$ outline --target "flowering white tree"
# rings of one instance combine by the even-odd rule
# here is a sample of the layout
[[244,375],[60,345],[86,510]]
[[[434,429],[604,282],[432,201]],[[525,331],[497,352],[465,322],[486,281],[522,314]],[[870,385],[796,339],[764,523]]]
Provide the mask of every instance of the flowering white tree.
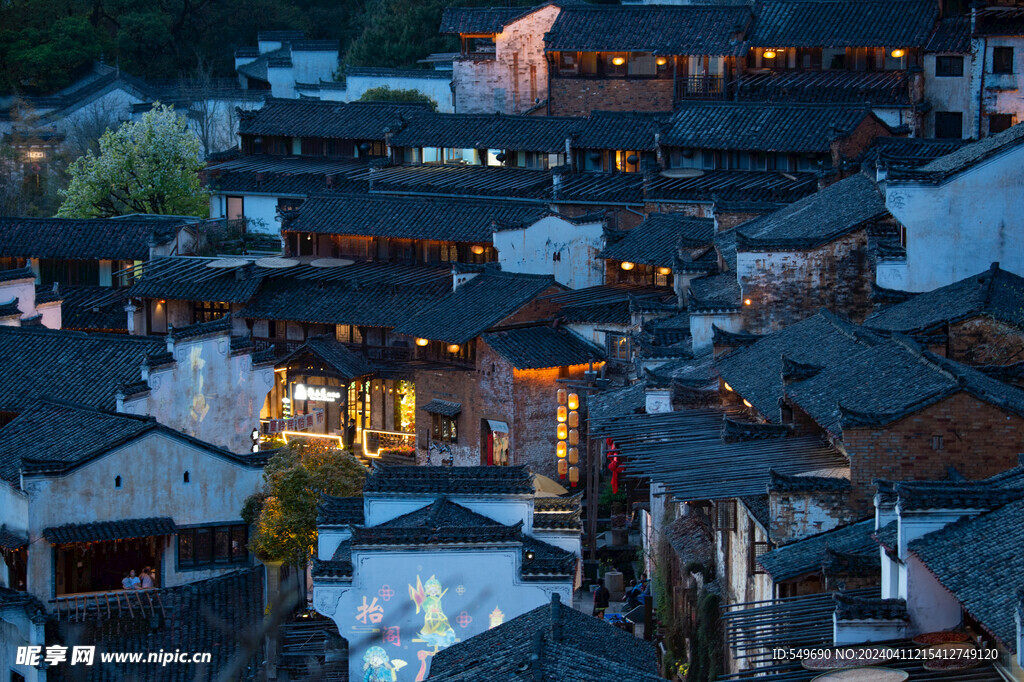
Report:
[[99,155],[89,152],[72,163],[69,168],[71,180],[68,189],[60,191],[64,201],[56,215],[69,218],[110,217],[134,213],[206,216],[208,209],[208,193],[203,189],[199,174],[204,165],[199,139],[189,127],[187,121],[170,107],[158,104],[137,122],[126,122],[115,130],[108,130],[99,140]]

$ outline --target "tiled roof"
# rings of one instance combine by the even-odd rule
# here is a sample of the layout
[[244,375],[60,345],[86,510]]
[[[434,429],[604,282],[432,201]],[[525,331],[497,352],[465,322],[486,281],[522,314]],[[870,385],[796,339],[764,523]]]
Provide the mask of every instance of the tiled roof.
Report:
[[847,525],[796,541],[773,550],[760,556],[758,561],[776,583],[789,580],[820,571],[828,549],[854,554],[873,555],[877,564],[878,556],[878,546],[871,536],[874,531],[874,519],[869,519],[856,523]]
[[258,289],[266,271],[249,264],[237,267],[219,269],[211,266],[218,259],[191,257],[159,257],[147,263],[142,274],[127,291],[132,298],[151,298],[179,300],[242,303],[249,301]]
[[353,140],[384,140],[386,131],[400,128],[406,116],[428,110],[427,105],[403,103],[353,102],[349,103],[315,100],[269,99],[261,109],[243,113],[239,126],[239,134],[323,138]]
[[293,360],[307,353],[311,353],[342,377],[349,380],[369,374],[372,370],[364,355],[353,351],[330,335],[310,337],[305,343],[287,356],[276,362],[276,366],[285,366]]
[[563,7],[546,38],[546,49],[552,51],[572,50],[593,51],[643,51],[669,55],[742,55],[746,50],[746,44],[739,37],[751,21],[750,9],[740,6],[650,6],[605,7],[585,5]]
[[943,586],[953,593],[964,609],[1011,651],[1015,650],[1016,630],[1014,621],[1018,590],[1024,589],[1024,517],[1024,500],[1018,500],[989,513],[955,522],[942,529],[910,542],[908,549],[923,562]]
[[909,181],[918,181],[928,183],[939,183],[950,177],[966,170],[996,155],[1013,149],[1024,142],[1024,125],[1018,124],[1006,130],[966,145],[948,155],[940,157],[922,166],[911,169],[891,169],[887,177],[888,182]]
[[969,16],[955,16],[941,19],[937,23],[934,31],[924,48],[926,53],[940,53],[969,54],[971,50],[971,21]]
[[890,550],[896,550],[898,543],[898,532],[899,522],[894,520],[874,532],[873,536],[880,545]]
[[30,266],[26,266],[21,268],[16,268],[4,270],[0,270],[0,282],[11,281],[22,279],[34,279],[35,275]]
[[1019,415],[1024,415],[1024,390],[995,380],[975,369],[922,350],[914,342],[904,338],[896,338],[878,345],[825,360],[827,365],[813,376],[789,384],[786,388],[787,398],[807,412],[816,422],[834,434],[840,434],[844,427],[883,425],[895,421],[957,393],[964,391],[983,401]]
[[0,409],[20,411],[27,402],[39,397],[58,396],[62,399],[107,409],[114,409],[117,389],[120,385],[134,382],[140,378],[140,367],[146,356],[165,349],[165,340],[152,337],[97,334],[60,330],[52,330],[40,327],[23,328],[0,326]]
[[434,466],[426,467],[381,466],[377,465],[367,477],[363,493],[400,493],[421,495],[524,495],[533,495],[534,488],[529,470],[526,466],[494,467],[487,466],[447,467]]
[[938,289],[912,296],[909,300],[884,308],[865,319],[864,325],[871,328],[911,333],[929,332],[946,324],[982,316],[987,316],[1019,328],[1024,328],[1024,307],[1020,304],[1024,297],[1024,278],[1000,268],[994,263],[991,269]]
[[426,164],[422,165],[400,165],[371,169],[364,179],[372,180],[373,193],[424,193],[450,196],[531,200],[549,200],[552,193],[552,177],[546,170],[490,166]]
[[715,553],[715,538],[714,531],[696,514],[689,514],[681,517],[664,527],[664,535],[684,567],[691,562],[696,562],[708,568],[714,565]]
[[28,538],[8,530],[5,526],[0,526],[0,549],[9,550],[17,550],[28,546]]
[[871,147],[865,156],[886,167],[917,167],[928,163],[939,157],[952,153],[967,144],[966,140],[944,138],[940,139],[926,138],[880,137],[874,140]]
[[437,414],[451,417],[455,417],[462,412],[462,404],[457,402],[434,398],[421,408],[429,414]]
[[868,223],[888,215],[884,200],[875,183],[862,174],[858,173],[773,213],[757,218],[737,228],[740,248],[765,248],[770,247],[813,248],[856,230]]
[[586,149],[606,149],[640,151],[654,151],[657,147],[655,134],[660,133],[667,115],[635,112],[594,111],[577,126],[577,131],[572,143],[573,148]]
[[365,519],[364,514],[364,502],[362,497],[344,497],[325,495],[318,506],[317,526],[344,525],[362,525]]
[[691,312],[713,311],[739,309],[741,302],[742,293],[734,271],[730,271],[692,279],[689,286],[690,299],[692,306]]
[[444,11],[439,31],[443,34],[492,34],[501,33],[505,25],[531,11],[530,9],[521,7],[447,7]]
[[697,218],[678,213],[659,213],[649,215],[640,225],[629,230],[624,237],[604,249],[598,257],[606,259],[631,262],[673,268],[679,248],[690,250],[710,246],[714,237],[714,220],[707,218]]
[[[61,287],[56,297],[61,301],[61,328],[70,330],[127,333],[127,314],[125,308],[127,297],[111,296],[112,291],[110,287],[96,286],[77,286],[73,287]],[[41,301],[40,291],[52,296],[52,287],[37,287],[36,301],[38,305]]]
[[736,98],[741,101],[764,101],[830,104],[849,103],[864,103],[876,106],[892,106],[907,107],[911,106],[908,72],[904,70],[882,71],[877,72],[832,70],[814,71],[786,70],[744,74],[738,78]]
[[1007,485],[997,480],[988,479],[981,481],[902,481],[893,483],[893,488],[898,500],[899,507],[904,511],[927,509],[960,509],[991,510],[1020,499],[1024,498],[1024,486],[1019,482],[1010,481]]
[[753,102],[688,102],[681,105],[672,116],[661,139],[663,145],[674,147],[801,153],[828,153],[832,142],[848,137],[871,114],[868,108],[856,105],[808,104]]
[[491,268],[487,268],[466,283],[460,285],[457,290],[423,309],[396,325],[396,333],[456,344],[466,343],[511,315],[549,288],[556,286],[553,277],[505,273]]
[[367,164],[360,160],[338,159],[324,159],[305,157],[277,157],[266,155],[252,155],[230,160],[207,167],[204,172],[208,186],[213,192],[224,193],[235,192],[301,196],[331,190],[353,192],[365,191],[369,188],[366,180]]
[[936,22],[938,6],[927,0],[762,0],[748,38],[749,45],[763,47],[890,47],[898,46],[906,48],[924,47]]
[[836,618],[842,620],[909,620],[905,599],[886,599],[846,595],[840,592],[833,594],[836,604]]
[[[405,69],[389,67],[374,67],[345,65],[345,77],[372,77],[426,79],[433,79],[450,81],[452,77],[451,71],[444,71],[427,68]],[[321,81],[319,87],[342,85],[338,83]]]
[[758,339],[754,342],[718,358],[716,364],[723,379],[743,398],[748,400],[766,419],[778,422],[781,415],[778,402],[784,393],[783,376],[783,356],[802,363],[822,365],[850,355],[878,341],[876,335],[847,322],[824,310],[813,316]]
[[604,361],[605,355],[601,349],[569,330],[558,328],[546,324],[541,325],[503,329],[483,334],[482,338],[486,343],[515,368],[521,370],[550,368],[584,364]]
[[339,544],[330,560],[321,560],[314,557],[312,561],[312,576],[319,579],[351,579],[355,573],[351,558],[351,550],[352,544],[351,540],[345,540]]
[[521,203],[444,198],[350,195],[334,196],[322,195],[309,198],[304,204],[288,217],[282,226],[283,232],[300,232],[465,242],[491,242],[494,223],[530,224],[548,213],[544,206]]
[[562,604],[555,593],[551,602],[500,625],[438,652],[431,662],[430,680],[440,682],[518,682],[525,679],[544,680],[585,680],[589,682],[656,682],[662,678],[657,674],[657,654],[653,645],[610,624]]
[[588,418],[592,423],[603,419],[637,413],[643,410],[646,405],[646,382],[641,381],[618,388],[613,388],[605,390],[587,397],[588,411]]
[[53,259],[108,260],[149,260],[149,243],[161,244],[173,241],[179,228],[195,219],[183,219],[177,223],[171,222],[121,219],[0,218],[0,257],[12,257]]
[[554,203],[578,203],[582,202],[642,204],[648,201],[693,202],[730,201],[788,203],[817,191],[817,180],[813,172],[753,172],[741,170],[711,170],[692,177],[673,177],[650,173],[579,173],[562,175]]
[[515,150],[554,153],[565,153],[567,139],[578,129],[584,120],[579,118],[492,114],[419,113],[408,118],[408,123],[404,129],[391,137],[390,145],[394,147],[429,147]]
[[1020,7],[1010,6],[997,6],[982,7],[978,8],[975,34],[981,36],[1017,36],[1024,35],[1024,14]]
[[766,493],[765,495],[756,495],[741,497],[739,499],[753,518],[765,529],[769,529],[771,520],[769,502],[769,497]]
[[82,524],[69,524],[56,527],[50,527],[43,530],[43,537],[51,544],[81,543],[139,538],[154,536],[172,535],[177,533],[177,526],[170,517],[149,517],[151,518],[130,519],[106,522],[94,522]]
[[519,527],[506,525],[454,503],[442,496],[429,505],[386,522],[369,528],[353,527],[352,546],[434,544],[505,543],[520,541],[522,534]]
[[817,476],[789,475],[770,470],[769,492],[846,492],[851,490],[851,482],[845,478]]
[[534,499],[534,528],[550,530],[582,530],[581,514],[582,508],[582,492],[577,494],[558,497],[538,497]]

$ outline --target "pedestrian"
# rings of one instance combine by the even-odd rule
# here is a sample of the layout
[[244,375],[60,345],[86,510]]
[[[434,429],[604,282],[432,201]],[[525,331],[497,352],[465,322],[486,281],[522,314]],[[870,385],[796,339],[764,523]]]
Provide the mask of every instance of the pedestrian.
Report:
[[610,599],[610,592],[604,584],[599,582],[597,590],[594,593],[594,616],[600,618],[604,617],[605,610],[609,607]]
[[155,587],[154,576],[153,578],[152,567],[146,566],[141,573],[140,582],[140,589],[151,589]]
[[357,432],[356,425],[354,418],[350,418],[344,432],[344,439],[347,447],[354,452],[354,448],[356,435]]
[[130,590],[139,589],[140,579],[136,576],[136,572],[132,568],[122,581],[123,589]]

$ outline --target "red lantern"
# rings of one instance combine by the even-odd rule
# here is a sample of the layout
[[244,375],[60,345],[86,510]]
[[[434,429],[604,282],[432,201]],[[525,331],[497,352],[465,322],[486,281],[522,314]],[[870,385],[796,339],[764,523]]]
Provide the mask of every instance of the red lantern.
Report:
[[566,459],[558,459],[558,473],[560,479],[565,479],[568,471],[568,465]]

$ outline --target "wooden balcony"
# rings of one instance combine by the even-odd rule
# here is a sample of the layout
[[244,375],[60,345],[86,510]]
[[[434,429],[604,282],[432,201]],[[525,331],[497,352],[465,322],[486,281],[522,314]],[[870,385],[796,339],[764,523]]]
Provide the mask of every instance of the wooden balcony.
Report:
[[726,94],[726,84],[724,76],[687,76],[676,79],[676,99],[698,99],[711,100],[724,99]]

